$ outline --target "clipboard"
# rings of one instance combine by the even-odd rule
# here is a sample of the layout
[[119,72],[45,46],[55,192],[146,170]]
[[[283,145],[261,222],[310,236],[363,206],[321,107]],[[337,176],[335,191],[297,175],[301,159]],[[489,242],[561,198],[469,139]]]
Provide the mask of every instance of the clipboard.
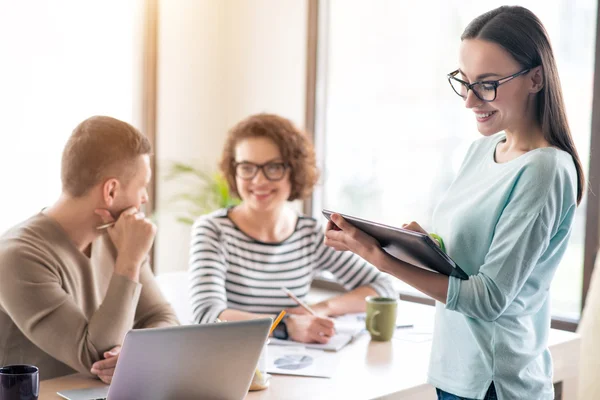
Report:
[[[442,251],[429,235],[400,228],[390,226],[348,215],[337,213],[354,226],[373,237],[378,241],[384,251],[394,258],[420,268],[430,271],[465,280],[470,278],[447,254]],[[334,212],[323,208],[322,213],[329,220]]]

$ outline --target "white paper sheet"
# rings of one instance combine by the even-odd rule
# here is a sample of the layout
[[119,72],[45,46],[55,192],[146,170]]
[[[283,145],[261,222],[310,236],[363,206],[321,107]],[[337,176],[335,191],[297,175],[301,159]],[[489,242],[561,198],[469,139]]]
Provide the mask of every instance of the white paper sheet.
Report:
[[275,346],[270,344],[268,347],[268,354],[267,373],[274,374],[293,375],[314,377],[331,378],[336,368],[337,358],[334,354],[297,346]]

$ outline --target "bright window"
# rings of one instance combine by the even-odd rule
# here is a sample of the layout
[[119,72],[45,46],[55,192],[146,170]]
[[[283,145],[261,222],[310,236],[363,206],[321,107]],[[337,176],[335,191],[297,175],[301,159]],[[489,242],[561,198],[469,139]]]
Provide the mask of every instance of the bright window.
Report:
[[92,115],[108,115],[131,122],[133,113],[134,69],[134,2],[118,0],[0,1],[0,53],[2,57],[0,64],[0,109],[2,113],[0,120],[0,172],[2,187],[2,207],[0,211],[0,232],[34,214],[57,199],[60,192],[60,160],[63,147],[69,135],[78,123]]

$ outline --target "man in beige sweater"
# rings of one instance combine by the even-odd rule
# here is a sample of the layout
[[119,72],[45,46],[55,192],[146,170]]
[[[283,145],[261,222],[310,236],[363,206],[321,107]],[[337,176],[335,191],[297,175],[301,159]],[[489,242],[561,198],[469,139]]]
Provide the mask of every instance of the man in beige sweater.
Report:
[[[151,147],[147,139],[130,124],[108,117],[93,117],[84,121],[75,128],[64,149],[61,169],[62,193],[56,203],[6,232],[0,239],[0,365],[25,363],[39,366],[42,380],[77,372],[95,375],[108,384],[111,380],[125,334],[131,329],[173,326],[178,324],[175,314],[160,292],[147,261],[157,228],[139,210],[149,197],[146,190],[151,174],[149,159]],[[105,229],[97,228],[108,223],[115,224]]]

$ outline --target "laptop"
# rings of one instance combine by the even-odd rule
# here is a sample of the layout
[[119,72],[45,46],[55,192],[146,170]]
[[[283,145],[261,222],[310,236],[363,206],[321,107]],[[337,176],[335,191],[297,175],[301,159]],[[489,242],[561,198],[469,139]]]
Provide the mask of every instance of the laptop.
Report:
[[[379,243],[384,251],[394,258],[420,268],[465,280],[469,279],[468,274],[461,269],[454,260],[441,250],[429,235],[400,228],[394,227],[348,215],[339,213],[344,219],[357,228],[375,238]],[[330,221],[333,211],[324,209],[321,213]]]
[[246,396],[263,347],[267,339],[272,318],[254,320],[150,329],[132,330],[126,335],[111,385],[105,388],[72,390],[57,392],[63,398],[73,400],[86,400],[107,398],[111,400],[172,399],[240,400]]

